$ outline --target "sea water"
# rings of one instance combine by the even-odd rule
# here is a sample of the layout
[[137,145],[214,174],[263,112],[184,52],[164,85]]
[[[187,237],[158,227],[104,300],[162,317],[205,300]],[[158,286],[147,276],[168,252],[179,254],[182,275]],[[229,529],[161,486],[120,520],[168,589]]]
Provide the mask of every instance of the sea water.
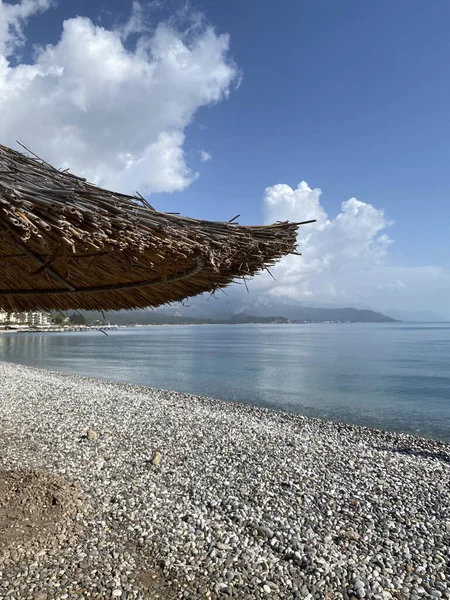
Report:
[[108,332],[108,336],[96,332],[0,334],[0,359],[37,367],[213,397],[236,402],[252,404],[305,415],[436,438],[450,442],[450,324],[398,324],[220,325],[186,326],[158,326],[125,328]]

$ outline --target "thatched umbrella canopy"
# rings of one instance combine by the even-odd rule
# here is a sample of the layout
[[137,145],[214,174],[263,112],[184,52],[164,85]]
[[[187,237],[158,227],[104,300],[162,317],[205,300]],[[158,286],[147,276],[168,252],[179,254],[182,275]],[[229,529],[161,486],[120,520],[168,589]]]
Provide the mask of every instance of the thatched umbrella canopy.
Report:
[[208,222],[160,212],[152,208],[143,197],[122,195],[98,187],[81,178],[55,168],[36,157],[31,157],[0,145],[0,309],[8,311],[83,309],[108,310],[156,306],[227,286],[235,279],[253,275],[285,255],[295,251],[298,223],[280,223],[262,227],[239,226],[230,222]]

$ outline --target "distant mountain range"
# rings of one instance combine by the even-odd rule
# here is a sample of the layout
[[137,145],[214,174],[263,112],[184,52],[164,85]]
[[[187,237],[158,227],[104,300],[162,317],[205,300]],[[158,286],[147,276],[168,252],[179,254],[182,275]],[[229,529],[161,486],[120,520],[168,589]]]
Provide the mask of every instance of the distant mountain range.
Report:
[[[303,306],[301,302],[287,298],[280,298],[250,290],[250,294],[238,286],[230,286],[222,294],[219,290],[215,296],[204,294],[183,302],[161,307],[155,310],[147,309],[131,311],[110,312],[105,314],[106,319],[113,324],[190,324],[213,323],[272,323],[317,322],[385,323],[402,321],[419,322],[443,322],[447,320],[442,316],[429,311],[414,312],[405,310],[389,309],[379,312],[366,306],[352,307],[338,307],[326,305]],[[100,313],[84,313],[89,320],[104,320]]]
[[202,295],[187,301],[169,306],[158,308],[158,312],[179,316],[204,319],[221,320],[238,315],[257,317],[283,318],[289,321],[302,321],[325,322],[329,321],[350,322],[389,322],[401,320],[392,315],[373,310],[369,307],[340,307],[316,304],[312,306],[305,306],[300,302],[290,299],[273,297],[253,292],[247,294],[232,288],[228,288],[225,295],[218,294],[214,297],[207,295]]
[[[221,313],[202,315],[194,310],[192,315],[186,314],[187,306],[184,311],[180,311],[180,307],[163,310],[144,310],[109,312],[105,313],[105,319],[112,324],[123,325],[177,324],[234,324],[257,323],[280,323],[278,324],[313,322],[330,322],[371,323],[396,322],[393,318],[372,310],[361,310],[353,308],[332,308],[298,307],[294,310],[286,311],[290,314],[249,314],[244,312],[232,313]],[[103,320],[102,314],[91,312],[82,313],[91,321]]]

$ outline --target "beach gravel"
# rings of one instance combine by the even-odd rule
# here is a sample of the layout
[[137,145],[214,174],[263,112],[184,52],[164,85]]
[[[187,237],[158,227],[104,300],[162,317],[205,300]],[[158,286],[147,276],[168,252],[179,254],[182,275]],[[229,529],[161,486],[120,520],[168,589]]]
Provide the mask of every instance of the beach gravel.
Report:
[[426,598],[450,598],[450,445],[441,442],[345,425],[183,394],[91,379],[0,363],[0,598],[36,600],[97,598],[140,599],[277,599],[414,600]]

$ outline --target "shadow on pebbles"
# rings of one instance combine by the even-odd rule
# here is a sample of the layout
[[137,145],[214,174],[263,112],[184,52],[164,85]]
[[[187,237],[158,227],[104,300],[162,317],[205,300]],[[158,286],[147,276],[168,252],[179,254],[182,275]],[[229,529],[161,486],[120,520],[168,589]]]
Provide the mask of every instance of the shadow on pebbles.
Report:
[[[0,598],[40,600],[74,598],[115,598],[114,585],[90,586],[83,581],[95,565],[88,553],[80,552],[92,532],[89,521],[97,511],[83,494],[82,489],[65,477],[36,469],[17,468],[13,469],[0,469]],[[144,597],[156,600],[171,600],[164,579],[153,569],[144,568],[136,569],[135,586],[148,594]],[[65,593],[65,579],[74,580],[77,575],[81,581],[79,587],[73,586],[71,595]],[[141,597],[136,591],[130,595],[120,592],[119,599]],[[135,548],[128,545],[131,554],[138,555]],[[95,567],[91,574],[98,577]],[[47,562],[49,569],[44,568],[43,563]]]
[[63,524],[70,522],[82,504],[79,490],[70,482],[59,476],[34,470],[19,469],[15,470],[0,471],[0,553],[14,552],[14,548],[19,545],[23,549],[37,541],[47,539],[52,535],[57,534]]

